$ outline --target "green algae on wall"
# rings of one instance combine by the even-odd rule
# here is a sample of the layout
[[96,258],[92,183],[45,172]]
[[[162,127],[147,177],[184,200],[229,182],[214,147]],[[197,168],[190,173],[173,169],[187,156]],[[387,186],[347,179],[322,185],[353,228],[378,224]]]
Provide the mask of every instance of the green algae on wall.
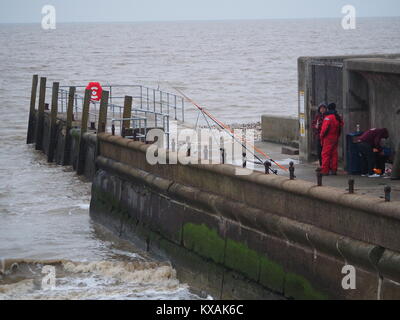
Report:
[[205,258],[210,259],[217,263],[222,264],[226,267],[242,274],[269,289],[282,294],[289,298],[300,299],[327,299],[327,296],[315,290],[308,280],[301,276],[284,271],[283,267],[279,264],[251,249],[246,244],[227,238],[225,246],[225,240],[219,236],[216,230],[212,230],[204,224],[199,225],[190,223],[186,223],[183,227],[183,234],[184,244],[186,248],[195,252]]

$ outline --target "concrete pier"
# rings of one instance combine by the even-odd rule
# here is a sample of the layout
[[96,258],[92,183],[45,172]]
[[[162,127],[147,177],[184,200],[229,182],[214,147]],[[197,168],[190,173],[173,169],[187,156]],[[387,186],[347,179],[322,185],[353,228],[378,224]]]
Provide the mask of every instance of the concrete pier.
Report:
[[[108,133],[89,129],[82,132],[80,122],[72,122],[71,129],[67,130],[67,116],[59,112],[56,123],[55,161],[77,168],[78,158],[84,159],[81,173],[93,182],[90,212],[92,219],[124,238],[140,244],[147,250],[165,255],[171,260],[181,280],[222,299],[400,299],[400,239],[397,234],[400,227],[400,205],[395,193],[390,202],[373,195],[362,195],[357,189],[353,195],[343,187],[337,188],[326,185],[329,177],[323,180],[323,186],[318,187],[315,181],[300,180],[301,168],[295,171],[296,179],[290,179],[289,174],[277,175],[248,171],[248,175],[237,175],[237,167],[227,164],[148,164],[146,153],[152,145]],[[35,139],[47,154],[51,128],[51,112],[43,111],[43,128]],[[356,289],[347,289],[342,286],[343,268],[350,265],[355,269]],[[65,160],[64,145],[68,134],[71,140],[69,159]],[[168,159],[176,158],[178,153],[159,149],[158,153],[165,154]],[[35,111],[35,122],[41,114]]]

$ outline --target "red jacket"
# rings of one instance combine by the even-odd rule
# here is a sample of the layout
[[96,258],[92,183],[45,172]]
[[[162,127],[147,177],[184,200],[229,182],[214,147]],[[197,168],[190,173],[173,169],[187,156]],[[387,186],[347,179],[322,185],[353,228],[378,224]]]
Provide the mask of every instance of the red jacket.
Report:
[[341,129],[343,126],[343,122],[340,118],[340,122],[337,118],[335,114],[329,114],[324,117],[324,118],[320,135],[321,142],[325,139],[334,140],[338,140],[341,133]]

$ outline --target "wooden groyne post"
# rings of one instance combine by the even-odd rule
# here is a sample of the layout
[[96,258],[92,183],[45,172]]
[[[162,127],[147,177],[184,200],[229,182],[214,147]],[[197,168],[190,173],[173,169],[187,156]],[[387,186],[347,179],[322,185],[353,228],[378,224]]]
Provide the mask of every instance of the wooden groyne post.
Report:
[[47,81],[46,77],[41,77],[40,80],[39,98],[38,113],[36,126],[35,131],[35,149],[38,150],[42,150],[43,141],[43,137],[44,115],[45,105],[46,85],[46,81]]
[[[123,119],[127,119],[131,118],[132,102],[132,97],[130,96],[125,96],[124,103],[123,115]],[[130,120],[123,120],[122,131],[123,132],[125,132],[125,130],[130,128]]]
[[56,122],[57,122],[58,104],[59,82],[53,82],[52,91],[52,100],[51,105],[50,122],[49,133],[48,150],[47,161],[49,162],[53,162],[56,144],[57,127]]
[[69,86],[68,103],[67,108],[66,129],[63,157],[62,161],[62,165],[66,165],[69,164],[70,160],[71,148],[71,139],[70,132],[72,128],[73,114],[74,101],[75,97],[76,87],[71,86],[70,88]]
[[33,75],[32,83],[31,96],[30,105],[29,118],[28,127],[27,138],[26,143],[29,144],[33,143],[35,139],[35,125],[34,127],[35,121],[35,110],[36,100],[38,81],[38,75]]
[[102,94],[102,98],[101,98],[99,114],[98,124],[98,128],[97,133],[104,133],[106,130],[107,114],[109,95],[109,91],[103,91]]
[[91,97],[91,91],[87,89],[85,91],[83,106],[81,122],[81,129],[79,141],[78,151],[78,155],[76,167],[76,171],[78,175],[84,174],[85,158],[84,135],[87,131],[87,126],[89,114],[89,110]]

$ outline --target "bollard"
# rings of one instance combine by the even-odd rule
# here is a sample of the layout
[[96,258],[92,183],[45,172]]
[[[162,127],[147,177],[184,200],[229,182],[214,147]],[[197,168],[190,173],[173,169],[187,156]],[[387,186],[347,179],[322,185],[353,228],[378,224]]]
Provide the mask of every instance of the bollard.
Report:
[[187,151],[187,157],[190,157],[191,155],[191,145],[189,141]]
[[221,163],[221,164],[225,164],[225,150],[224,148],[220,148]]
[[349,194],[354,194],[354,183],[355,183],[354,179],[349,179],[348,182],[349,190]]
[[322,186],[322,177],[321,168],[317,168],[316,170],[317,180],[317,184],[318,186]]
[[247,156],[245,152],[243,152],[242,155],[242,167],[245,168],[247,167],[247,160],[246,156]]
[[265,161],[264,164],[265,170],[265,174],[269,174],[270,172],[271,162],[267,161]]
[[296,178],[294,174],[295,170],[294,163],[291,161],[289,165],[290,180],[294,180]]
[[90,130],[96,130],[95,126],[95,122],[90,122]]
[[386,186],[384,189],[385,195],[385,200],[386,202],[390,202],[391,200],[391,188],[390,186]]
[[113,137],[115,134],[115,126],[113,123],[111,128],[112,132]]
[[49,104],[47,103],[45,103],[45,110],[48,111],[49,109]]

